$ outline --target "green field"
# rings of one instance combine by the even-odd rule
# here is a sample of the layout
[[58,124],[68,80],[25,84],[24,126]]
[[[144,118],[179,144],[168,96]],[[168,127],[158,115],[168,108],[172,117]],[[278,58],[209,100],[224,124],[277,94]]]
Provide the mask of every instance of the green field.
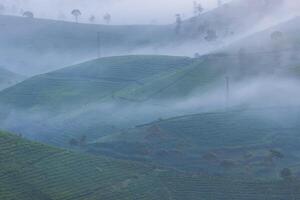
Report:
[[[292,167],[298,164],[300,160],[298,155],[299,151],[296,144],[300,142],[298,130],[299,130],[299,108],[270,108],[268,109],[251,109],[214,113],[190,115],[163,120],[159,120],[148,124],[137,126],[132,129],[124,130],[119,133],[109,135],[101,138],[95,143],[89,145],[88,151],[95,154],[101,154],[126,159],[137,160],[175,168],[183,170],[210,173],[228,173],[234,176],[241,176],[250,175],[256,177],[276,177],[281,168],[288,167]],[[267,161],[271,149],[278,151],[285,155],[283,159],[272,160],[270,165]],[[230,161],[232,165],[230,170],[226,170],[222,164],[225,161]],[[298,174],[299,169],[296,169]]]
[[106,98],[110,99],[120,90],[130,87],[142,87],[149,81],[161,74],[170,74],[182,69],[195,61],[191,59],[184,57],[158,56],[123,56],[119,57],[110,57],[91,61],[45,74],[36,76],[25,81],[0,93],[0,99],[1,103],[11,105],[17,108],[32,108],[37,107],[62,108],[66,109],[70,106],[84,106],[90,103],[100,103]]
[[[185,98],[197,89],[203,95],[223,81],[225,71],[222,67],[225,61],[213,62],[209,59],[194,59],[186,57],[158,56],[119,56],[99,59],[76,65],[52,72],[32,77],[12,87],[0,92],[1,118],[6,119],[13,110],[17,113],[9,124],[1,125],[6,129],[28,135],[40,133],[33,138],[53,144],[65,146],[71,138],[86,135],[91,140],[134,125],[147,122],[159,118],[145,114],[139,118],[129,113],[129,118],[126,122],[126,117],[122,117],[130,107],[142,108],[149,105],[158,110],[166,107],[162,105],[156,105],[156,101],[162,100],[167,101],[173,98]],[[13,123],[16,119],[20,123]],[[106,110],[111,107],[110,113]]]
[[115,199],[134,199],[157,200],[176,199],[180,200],[183,198],[189,200],[206,199],[227,200],[237,199],[241,200],[255,199],[262,200],[268,198],[278,200],[283,198],[289,200],[299,197],[298,182],[294,181],[287,182],[276,180],[267,182],[263,182],[255,180],[236,180],[219,177],[215,178],[207,176],[189,175],[125,161],[120,161],[98,156],[97,157],[58,149],[44,145],[27,141],[18,137],[1,132],[0,135],[0,161],[1,165],[0,172],[0,196],[1,200],[35,200],[46,199],[59,200],[76,199],[80,200],[89,199]]

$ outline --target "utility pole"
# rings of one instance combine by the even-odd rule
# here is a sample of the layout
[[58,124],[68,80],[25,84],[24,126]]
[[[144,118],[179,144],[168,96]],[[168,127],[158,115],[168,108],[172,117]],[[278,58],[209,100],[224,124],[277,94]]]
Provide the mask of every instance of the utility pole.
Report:
[[101,58],[101,40],[100,35],[101,37],[100,32],[97,32],[97,57],[100,58]]
[[229,76],[226,76],[225,80],[226,78],[226,108],[227,110],[229,106],[230,94],[230,80]]

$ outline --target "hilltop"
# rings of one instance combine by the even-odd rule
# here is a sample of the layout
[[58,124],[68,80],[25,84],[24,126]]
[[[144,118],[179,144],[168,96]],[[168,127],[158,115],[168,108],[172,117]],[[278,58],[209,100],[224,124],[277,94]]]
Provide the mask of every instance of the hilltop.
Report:
[[[98,50],[101,55],[112,55],[127,54],[135,49],[146,48],[150,45],[157,48],[170,41],[174,36],[173,29],[166,26],[144,25],[113,26],[90,24],[79,24],[68,22],[40,19],[30,19],[21,17],[7,16],[1,15],[0,18],[1,31],[0,36],[0,41],[2,44],[0,49],[1,55],[1,64],[8,66],[15,71],[30,75],[32,74],[43,73],[56,69],[63,66],[67,66],[80,61],[87,60],[98,57]],[[98,33],[100,37],[98,42]]]

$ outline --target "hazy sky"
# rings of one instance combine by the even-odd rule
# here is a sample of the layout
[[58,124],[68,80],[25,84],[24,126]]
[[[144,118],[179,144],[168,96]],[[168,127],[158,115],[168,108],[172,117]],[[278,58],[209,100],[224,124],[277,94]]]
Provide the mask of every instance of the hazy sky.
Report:
[[[169,23],[174,21],[174,16],[176,13],[180,13],[186,17],[190,17],[193,12],[193,0],[0,0],[0,2],[10,9],[18,10],[19,14],[23,10],[30,10],[34,12],[37,17],[48,18],[58,18],[58,16],[64,16],[68,20],[72,20],[72,16],[70,16],[70,11],[75,8],[80,8],[83,14],[81,18],[82,22],[86,22],[89,17],[93,14],[97,17],[99,23],[103,22],[102,17],[105,13],[110,13],[112,16],[112,21],[114,24],[151,23]],[[211,9],[217,5],[217,0],[197,0],[207,9]],[[225,2],[230,0],[222,0]]]

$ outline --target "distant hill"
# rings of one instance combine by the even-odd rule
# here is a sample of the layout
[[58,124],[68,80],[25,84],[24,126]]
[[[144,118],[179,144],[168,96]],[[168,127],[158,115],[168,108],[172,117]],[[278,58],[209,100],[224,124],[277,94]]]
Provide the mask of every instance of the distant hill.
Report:
[[290,70],[296,66],[299,66],[300,61],[299,57],[300,41],[299,32],[300,34],[300,17],[295,17],[275,26],[270,27],[263,31],[252,34],[218,50],[215,52],[226,54],[223,56],[230,58],[235,58],[237,62],[241,65],[246,69],[265,71],[275,74],[284,75],[288,74],[293,75],[289,72],[294,72],[295,69],[291,71]]
[[[30,19],[21,17],[7,16],[0,15],[0,21],[1,31],[0,36],[1,46],[0,50],[1,56],[1,60],[0,64],[6,65],[24,74],[30,74],[44,73],[63,66],[67,66],[77,62],[81,62],[84,60],[89,60],[98,56],[98,52],[102,55],[111,55],[128,54],[133,50],[143,48],[147,48],[150,44],[154,48],[158,48],[165,43],[169,43],[174,37],[174,32],[172,27],[166,26],[143,25],[113,26],[86,24],[79,24],[68,22],[39,19]],[[98,39],[98,32],[100,38]]]
[[0,90],[2,90],[11,86],[19,82],[25,78],[23,77],[22,76],[7,70],[8,69],[1,68],[0,66]]
[[[128,25],[124,26],[89,24],[78,24],[69,22],[41,19],[31,19],[20,17],[0,15],[0,25],[1,29],[0,38],[1,45],[0,50],[0,65],[10,66],[10,68],[19,73],[29,75],[48,72],[59,68],[95,58],[97,58],[99,54],[103,56],[109,56],[135,54],[152,54],[158,52],[159,54],[182,55],[192,55],[196,52],[208,52],[215,49],[221,43],[225,41],[229,41],[254,28],[260,21],[269,16],[276,7],[274,5],[267,9],[268,13],[261,10],[266,10],[263,4],[247,0],[235,0],[220,7],[206,12],[196,17],[188,19],[184,19],[179,34],[175,33],[176,26],[174,19],[174,24],[164,25]],[[217,42],[215,37],[208,36],[208,34],[216,32]]]
[[[205,41],[208,35],[208,31],[214,31],[218,39],[222,41],[225,38],[234,38],[234,36],[239,36],[248,32],[256,28],[256,27],[260,22],[278,12],[282,6],[282,0],[273,0],[272,3],[267,4],[266,1],[256,0],[233,0],[222,5],[221,6],[207,12],[200,13],[200,14],[189,19],[184,21],[182,33],[184,36],[188,35],[193,38],[197,38]],[[240,17],[242,16],[248,16],[246,17]]]
[[203,176],[184,174],[174,171],[153,167],[149,167],[132,162],[114,160],[108,158],[91,156],[50,147],[40,144],[27,141],[18,137],[6,133],[0,132],[0,178],[0,198],[4,200],[20,199],[25,200],[34,200],[49,199],[64,200],[105,199],[109,200],[124,199],[161,200],[169,199],[182,200],[180,199],[194,200],[210,198],[228,200],[237,199],[241,200],[252,199],[262,200],[271,197],[276,200],[283,199],[291,200],[300,196],[298,189],[299,183],[295,181],[291,182],[285,182],[276,180],[271,182],[264,182],[257,180],[238,180],[220,177]]

